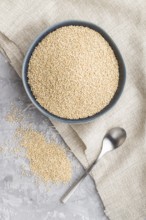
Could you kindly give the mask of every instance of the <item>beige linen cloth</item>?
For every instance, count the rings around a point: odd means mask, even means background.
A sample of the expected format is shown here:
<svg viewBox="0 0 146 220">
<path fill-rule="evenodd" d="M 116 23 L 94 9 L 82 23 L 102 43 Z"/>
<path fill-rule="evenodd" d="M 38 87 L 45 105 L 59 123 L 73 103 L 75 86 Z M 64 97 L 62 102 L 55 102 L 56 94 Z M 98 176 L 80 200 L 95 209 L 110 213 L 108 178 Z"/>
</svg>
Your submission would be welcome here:
<svg viewBox="0 0 146 220">
<path fill-rule="evenodd" d="M 24 56 L 31 43 L 39 33 L 49 26 L 61 21 L 74 19 L 75 20 L 84 20 L 89 21 L 103 28 L 113 39 L 119 48 L 125 61 L 127 72 L 127 77 L 125 89 L 118 103 L 108 112 L 91 123 L 79 125 L 71 125 L 65 124 L 55 121 L 52 122 L 72 151 L 83 165 L 85 168 L 93 161 L 98 154 L 100 149 L 102 139 L 106 131 L 111 127 L 120 126 L 125 128 L 128 136 L 125 144 L 113 152 L 109 153 L 98 163 L 93 172 L 93 177 L 95 181 L 97 189 L 105 206 L 105 214 L 112 220 L 146 220 L 146 140 L 146 71 L 145 58 L 146 52 L 145 48 L 146 28 L 145 18 L 146 6 L 146 0 L 140 0 L 135 1 L 129 0 L 113 0 L 109 1 L 105 0 L 48 0 L 0 0 L 0 51 L 7 57 L 17 73 L 21 76 L 21 68 Z"/>
</svg>

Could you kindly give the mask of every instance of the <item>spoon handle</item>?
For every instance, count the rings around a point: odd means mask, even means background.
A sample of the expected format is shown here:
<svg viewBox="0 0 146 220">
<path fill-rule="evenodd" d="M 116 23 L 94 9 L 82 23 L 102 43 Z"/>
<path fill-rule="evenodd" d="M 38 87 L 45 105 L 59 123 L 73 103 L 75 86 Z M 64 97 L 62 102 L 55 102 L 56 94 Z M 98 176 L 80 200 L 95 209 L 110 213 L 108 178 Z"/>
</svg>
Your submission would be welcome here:
<svg viewBox="0 0 146 220">
<path fill-rule="evenodd" d="M 65 194 L 61 199 L 61 202 L 65 204 L 76 190 L 78 187 L 90 172 L 96 163 L 97 161 L 96 159 L 91 165 L 85 172 L 77 181 L 77 182 L 74 183 L 71 187 Z"/>
</svg>

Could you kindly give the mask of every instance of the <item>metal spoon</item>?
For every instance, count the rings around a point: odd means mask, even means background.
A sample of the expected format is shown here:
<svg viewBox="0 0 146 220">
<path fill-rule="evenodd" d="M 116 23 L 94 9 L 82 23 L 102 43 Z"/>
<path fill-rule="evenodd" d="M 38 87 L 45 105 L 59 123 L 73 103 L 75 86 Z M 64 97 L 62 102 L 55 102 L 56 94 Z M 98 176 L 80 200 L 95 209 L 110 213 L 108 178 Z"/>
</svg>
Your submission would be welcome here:
<svg viewBox="0 0 146 220">
<path fill-rule="evenodd" d="M 61 202 L 65 204 L 72 195 L 80 184 L 90 172 L 98 161 L 108 152 L 113 150 L 123 144 L 125 140 L 127 135 L 126 136 L 126 132 L 123 128 L 117 127 L 109 130 L 105 135 L 103 139 L 102 144 L 101 150 L 99 156 L 97 158 L 90 166 L 80 178 L 77 182 L 74 183 L 71 187 L 65 194 L 61 199 Z"/>
</svg>

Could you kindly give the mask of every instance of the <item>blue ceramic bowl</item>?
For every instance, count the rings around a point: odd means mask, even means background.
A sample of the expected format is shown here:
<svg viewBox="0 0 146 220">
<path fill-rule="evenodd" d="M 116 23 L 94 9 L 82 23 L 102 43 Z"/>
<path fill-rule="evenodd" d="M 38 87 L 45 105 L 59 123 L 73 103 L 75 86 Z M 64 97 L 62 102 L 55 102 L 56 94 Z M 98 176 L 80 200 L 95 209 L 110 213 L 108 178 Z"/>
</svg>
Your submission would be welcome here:
<svg viewBox="0 0 146 220">
<path fill-rule="evenodd" d="M 91 121 L 100 116 L 104 113 L 106 112 L 113 107 L 118 100 L 123 90 L 125 82 L 126 76 L 126 71 L 123 59 L 117 47 L 113 41 L 107 33 L 99 27 L 91 23 L 82 21 L 65 21 L 50 27 L 40 34 L 34 41 L 30 47 L 25 57 L 23 64 L 22 70 L 22 74 L 23 84 L 25 89 L 28 96 L 31 101 L 41 113 L 48 117 L 50 117 L 59 121 L 67 123 L 83 123 Z M 32 54 L 39 42 L 41 42 L 44 37 L 50 33 L 61 27 L 66 26 L 71 26 L 69 25 L 82 26 L 87 27 L 96 31 L 102 35 L 109 44 L 113 50 L 118 61 L 119 67 L 119 83 L 118 88 L 113 98 L 107 106 L 99 112 L 89 117 L 78 119 L 68 119 L 59 117 L 49 112 L 40 105 L 36 100 L 34 96 L 28 83 L 28 76 L 27 78 L 28 70 L 28 65 Z"/>
</svg>

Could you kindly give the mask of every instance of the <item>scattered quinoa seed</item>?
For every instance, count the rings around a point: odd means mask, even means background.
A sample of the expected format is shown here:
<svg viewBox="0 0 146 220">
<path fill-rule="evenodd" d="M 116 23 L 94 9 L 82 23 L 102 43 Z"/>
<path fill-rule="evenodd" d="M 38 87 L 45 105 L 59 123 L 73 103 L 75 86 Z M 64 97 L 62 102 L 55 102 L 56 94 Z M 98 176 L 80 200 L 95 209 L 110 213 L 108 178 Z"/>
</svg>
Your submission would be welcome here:
<svg viewBox="0 0 146 220">
<path fill-rule="evenodd" d="M 10 109 L 10 110 L 6 116 L 6 121 L 13 123 L 16 122 L 21 122 L 23 118 L 22 113 L 16 106 L 12 105 Z"/>
<path fill-rule="evenodd" d="M 34 96 L 39 103 L 47 110 L 57 116 L 70 119 L 76 119 L 83 118 L 94 115 L 95 113 L 100 112 L 103 108 L 109 104 L 117 89 L 119 78 L 119 69 L 117 60 L 112 49 L 106 40 L 97 32 L 89 28 L 80 26 L 67 26 L 58 29 L 55 31 L 47 35 L 39 44 L 35 49 L 30 60 L 28 70 L 28 83 L 29 83 Z"/>
<path fill-rule="evenodd" d="M 35 174 L 36 176 L 46 182 L 50 181 L 55 182 L 66 182 L 70 181 L 72 174 L 71 163 L 67 157 L 65 150 L 60 146 L 53 142 L 52 143 L 48 143 L 46 139 L 42 133 L 29 129 L 28 130 L 18 129 L 16 135 L 20 140 L 20 145 L 26 149 L 26 156 L 29 161 L 30 165 L 31 172 Z"/>
</svg>

